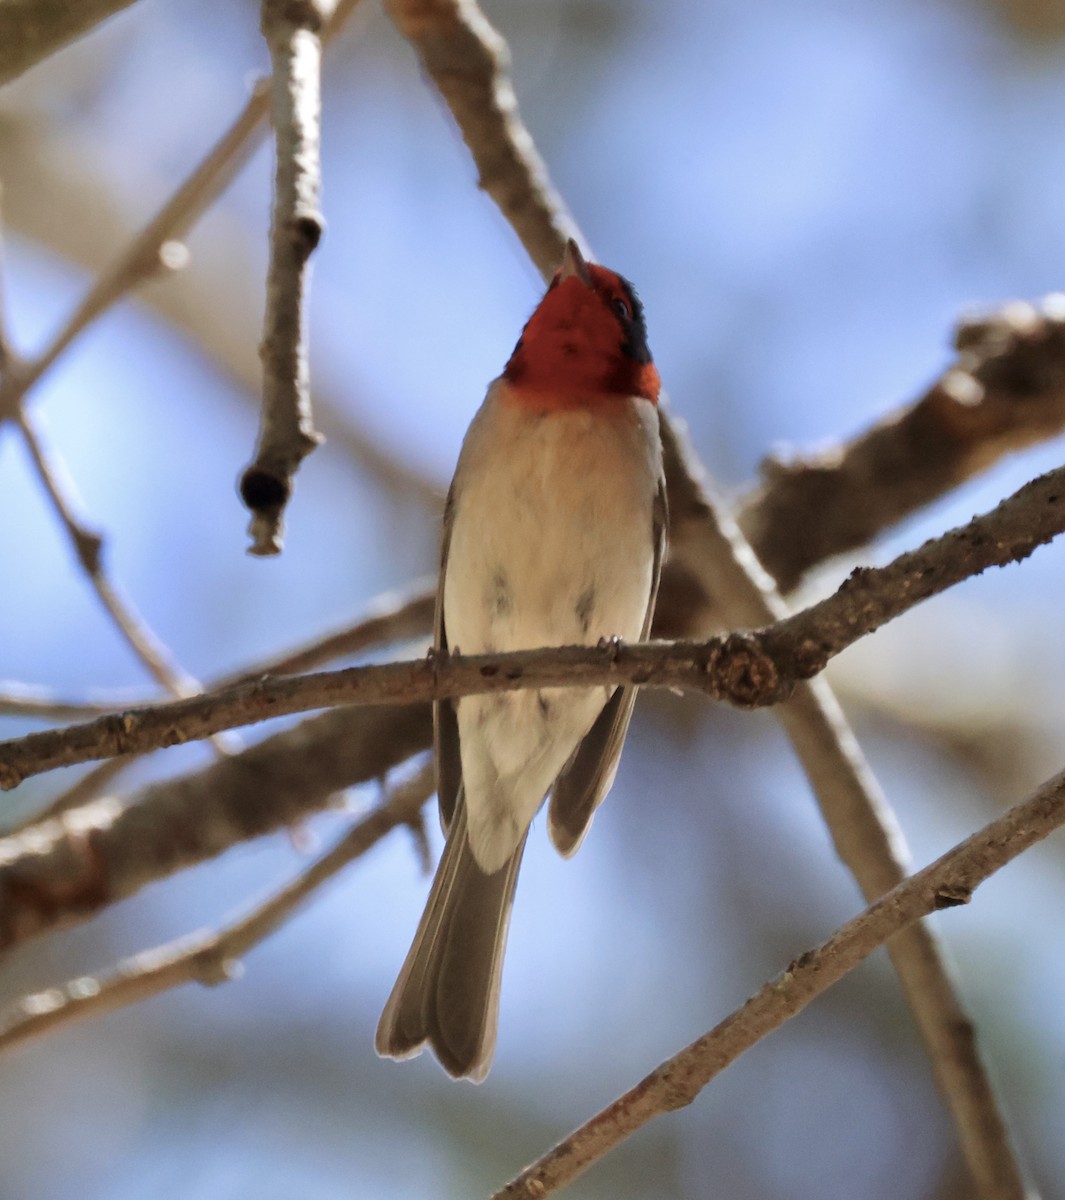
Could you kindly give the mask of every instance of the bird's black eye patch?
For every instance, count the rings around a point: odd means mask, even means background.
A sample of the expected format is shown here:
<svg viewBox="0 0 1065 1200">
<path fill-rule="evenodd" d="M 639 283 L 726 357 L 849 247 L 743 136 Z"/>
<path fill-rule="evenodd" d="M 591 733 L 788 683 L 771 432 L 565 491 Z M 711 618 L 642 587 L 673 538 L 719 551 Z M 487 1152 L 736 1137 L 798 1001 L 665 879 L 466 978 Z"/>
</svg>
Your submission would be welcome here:
<svg viewBox="0 0 1065 1200">
<path fill-rule="evenodd" d="M 618 279 L 623 295 L 613 297 L 609 304 L 626 336 L 621 349 L 631 358 L 639 364 L 651 363 L 652 357 L 648 346 L 643 307 L 630 282 L 619 275 Z"/>
</svg>

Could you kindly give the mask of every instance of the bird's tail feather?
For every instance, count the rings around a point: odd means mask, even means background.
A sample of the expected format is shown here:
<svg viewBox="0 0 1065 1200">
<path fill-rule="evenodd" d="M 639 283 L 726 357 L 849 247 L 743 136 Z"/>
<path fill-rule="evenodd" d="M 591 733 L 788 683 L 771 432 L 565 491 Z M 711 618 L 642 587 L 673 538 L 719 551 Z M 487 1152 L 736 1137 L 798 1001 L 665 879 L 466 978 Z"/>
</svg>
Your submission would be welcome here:
<svg viewBox="0 0 1065 1200">
<path fill-rule="evenodd" d="M 414 1056 L 427 1042 L 449 1074 L 479 1082 L 487 1075 L 495 1046 L 502 967 L 511 906 L 525 840 L 524 836 L 507 864 L 491 875 L 484 873 L 475 860 L 468 841 L 465 800 L 460 796 L 427 904 L 405 962 L 379 1022 L 375 1044 L 379 1055 L 396 1058 Z"/>
</svg>

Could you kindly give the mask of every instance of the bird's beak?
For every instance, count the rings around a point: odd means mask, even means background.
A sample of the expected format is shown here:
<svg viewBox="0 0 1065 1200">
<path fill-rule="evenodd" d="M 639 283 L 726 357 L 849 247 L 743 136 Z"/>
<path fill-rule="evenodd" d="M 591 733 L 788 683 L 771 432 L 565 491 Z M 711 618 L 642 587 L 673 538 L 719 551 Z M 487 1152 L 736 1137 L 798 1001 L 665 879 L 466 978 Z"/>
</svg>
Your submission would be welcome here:
<svg viewBox="0 0 1065 1200">
<path fill-rule="evenodd" d="M 587 287 L 592 287 L 592 280 L 585 260 L 575 240 L 571 238 L 567 242 L 563 256 L 559 274 L 560 283 L 571 277 L 576 277 Z"/>
</svg>

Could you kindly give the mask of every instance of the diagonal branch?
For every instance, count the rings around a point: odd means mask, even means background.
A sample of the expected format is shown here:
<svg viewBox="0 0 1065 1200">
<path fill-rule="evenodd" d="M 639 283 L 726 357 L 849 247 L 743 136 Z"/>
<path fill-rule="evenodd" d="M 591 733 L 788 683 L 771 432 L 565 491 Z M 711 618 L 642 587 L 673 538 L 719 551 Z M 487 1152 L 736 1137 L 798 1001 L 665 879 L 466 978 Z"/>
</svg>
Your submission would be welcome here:
<svg viewBox="0 0 1065 1200">
<path fill-rule="evenodd" d="M 581 242 L 581 234 L 550 181 L 546 167 L 521 117 L 509 74 L 510 54 L 504 38 L 495 30 L 473 0 L 387 0 L 388 11 L 402 34 L 415 46 L 427 72 L 450 109 L 479 171 L 478 185 L 491 196 L 513 228 L 542 275 L 549 278 L 560 262 L 562 249 L 569 237 Z"/>
<path fill-rule="evenodd" d="M 244 916 L 216 932 L 192 934 L 126 959 L 106 975 L 81 977 L 45 991 L 25 996 L 0 1017 L 0 1052 L 27 1039 L 83 1019 L 113 1011 L 190 982 L 213 985 L 233 979 L 239 970 L 241 958 L 289 919 L 315 891 L 357 857 L 361 856 L 398 825 L 417 823 L 422 807 L 435 788 L 432 764 L 428 763 L 411 779 L 394 788 L 386 802 L 358 822 L 335 846 L 292 881 Z"/>
<path fill-rule="evenodd" d="M 107 270 L 102 273 L 42 353 L 0 379 L 0 422 L 14 416 L 19 403 L 66 350 L 96 320 L 123 297 L 160 271 L 182 266 L 186 256 L 178 241 L 221 193 L 251 155 L 269 112 L 269 88 L 265 82 L 257 83 L 243 109 L 214 146 L 162 208 Z M 322 42 L 327 42 L 341 30 L 361 0 L 339 0 L 322 32 Z"/>
<path fill-rule="evenodd" d="M 0 85 L 13 80 L 38 62 L 90 31 L 98 24 L 132 4 L 134 0 L 80 0 L 75 5 L 68 0 L 5 0 L 0 7 Z"/>
<path fill-rule="evenodd" d="M 128 798 L 105 797 L 0 840 L 0 952 L 40 934 L 84 920 L 157 880 L 214 857 L 239 842 L 278 831 L 325 807 L 337 791 L 378 778 L 430 745 L 431 717 L 428 705 L 368 710 L 339 710 L 317 716 L 196 773 L 150 785 Z"/>
<path fill-rule="evenodd" d="M 101 534 L 89 528 L 76 512 L 72 489 L 65 466 L 46 443 L 41 430 L 20 407 L 15 419 L 39 479 L 69 540 L 80 565 L 120 635 L 150 674 L 165 690 L 178 697 L 190 696 L 200 690 L 199 683 L 184 671 L 105 571 L 103 561 L 104 540 Z"/>
<path fill-rule="evenodd" d="M 886 529 L 1006 456 L 1065 431 L 1065 297 L 1053 294 L 1040 304 L 1012 303 L 993 313 L 963 320 L 954 333 L 958 359 L 913 403 L 890 414 L 849 442 L 786 463 L 772 458 L 763 465 L 763 483 L 744 497 L 737 511 L 738 524 L 783 592 L 793 589 L 807 570 L 828 557 L 858 548 Z"/>
<path fill-rule="evenodd" d="M 435 595 L 426 592 L 423 582 L 417 581 L 411 587 L 384 594 L 370 604 L 368 612 L 352 625 L 325 634 L 312 641 L 215 681 L 214 690 L 258 679 L 266 675 L 286 674 L 309 669 L 339 657 L 357 654 L 374 646 L 393 644 L 431 630 Z M 136 756 L 127 756 L 104 761 L 55 798 L 45 809 L 36 812 L 7 832 L 13 834 L 75 808 L 100 795 Z M 18 710 L 18 684 L 0 694 L 0 712 Z M 126 703 L 105 705 L 96 711 L 101 713 L 131 706 Z M 21 711 L 25 713 L 33 708 L 33 691 Z M 76 718 L 79 713 L 69 712 L 66 717 Z"/>
<path fill-rule="evenodd" d="M 802 954 L 721 1023 L 660 1066 L 499 1191 L 491 1200 L 543 1197 L 561 1189 L 653 1117 L 689 1105 L 706 1085 L 742 1054 L 789 1020 L 893 937 L 935 911 L 967 904 L 978 886 L 1013 859 L 1065 824 L 1065 776 L 1063 772 L 1044 784 L 1037 792 L 911 877 L 906 879 L 837 931 L 817 949 Z"/>
</svg>

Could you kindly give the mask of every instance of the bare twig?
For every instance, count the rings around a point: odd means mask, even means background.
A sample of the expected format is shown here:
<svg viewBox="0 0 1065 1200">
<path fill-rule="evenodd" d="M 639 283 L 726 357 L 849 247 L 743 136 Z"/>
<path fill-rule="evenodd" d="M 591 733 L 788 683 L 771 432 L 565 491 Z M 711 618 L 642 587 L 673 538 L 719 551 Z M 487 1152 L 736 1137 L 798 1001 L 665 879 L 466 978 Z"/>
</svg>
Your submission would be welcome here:
<svg viewBox="0 0 1065 1200">
<path fill-rule="evenodd" d="M 738 523 L 783 592 L 792 589 L 810 567 L 830 556 L 860 547 L 886 528 L 993 464 L 1002 456 L 1058 434 L 1065 428 L 1065 296 L 1051 295 L 1040 304 L 1012 303 L 992 313 L 962 320 L 955 333 L 958 358 L 918 401 L 888 416 L 855 439 L 814 456 L 787 462 L 769 460 L 763 467 L 763 484 L 744 498 L 738 511 Z"/>
<path fill-rule="evenodd" d="M 276 165 L 263 336 L 260 348 L 263 371 L 261 423 L 255 458 L 241 477 L 241 495 L 252 514 L 250 552 L 261 556 L 279 553 L 282 547 L 283 513 L 291 493 L 293 478 L 302 461 L 323 439 L 314 429 L 311 411 L 306 321 L 306 296 L 309 260 L 321 237 L 323 224 L 319 208 L 320 178 L 320 97 L 321 45 L 319 33 L 326 12 L 320 0 L 262 0 L 261 24 L 272 60 L 271 109 L 276 138 Z"/>
<path fill-rule="evenodd" d="M 226 687 L 270 675 L 290 675 L 310 670 L 337 659 L 358 654 L 374 647 L 396 643 L 420 636 L 431 630 L 435 600 L 435 581 L 420 579 L 404 588 L 389 592 L 376 598 L 356 623 L 318 637 L 303 646 L 286 651 L 252 667 L 246 668 L 217 680 L 213 687 Z"/>
<path fill-rule="evenodd" d="M 897 886 L 841 928 L 817 949 L 805 952 L 716 1027 L 665 1062 L 493 1196 L 493 1200 L 543 1197 L 559 1190 L 653 1117 L 689 1105 L 704 1087 L 739 1056 L 799 1012 L 901 930 L 933 912 L 969 903 L 975 888 L 1017 856 L 1065 824 L 1065 772 L 1048 781 L 1036 793 Z"/>
<path fill-rule="evenodd" d="M 203 931 L 128 958 L 105 975 L 80 977 L 61 986 L 23 997 L 0 1017 L 0 1051 L 32 1037 L 71 1023 L 124 1007 L 192 981 L 214 986 L 237 975 L 241 958 L 288 920 L 315 890 L 374 845 L 396 826 L 416 822 L 435 785 L 432 763 L 425 764 L 414 777 L 394 787 L 386 802 L 358 822 L 334 847 L 291 882 L 245 915 L 217 932 Z"/>
<path fill-rule="evenodd" d="M 526 235 L 523 220 L 529 197 L 543 196 L 545 173 L 526 129 L 516 117 L 502 54 L 478 50 L 478 40 L 497 48 L 501 40 L 471 0 L 392 0 L 392 7 L 418 18 L 407 30 L 416 39 L 426 67 L 459 122 L 476 162 L 504 163 L 508 180 L 492 193 L 546 276 L 561 256 L 561 241 L 551 246 L 552 225 L 540 223 L 541 240 Z M 1021 1200 L 1025 1188 L 1005 1124 L 975 1044 L 960 1033 L 970 1027 L 932 934 L 920 928 L 894 941 L 892 955 L 929 1050 L 935 1074 L 956 1123 L 967 1163 L 985 1200 Z M 869 898 L 873 880 L 885 875 L 895 882 L 904 874 L 895 821 L 827 685 L 803 685 L 792 702 L 781 707 L 781 720 L 795 746 L 841 854 Z M 728 625 L 758 625 L 784 617 L 788 612 L 736 526 L 723 519 L 700 486 L 694 461 L 688 463 L 681 431 L 664 421 L 672 520 L 669 588 L 690 593 L 688 620 L 698 619 L 700 593 L 718 603 Z M 687 499 L 686 521 L 678 521 L 677 494 Z M 509 109 L 498 101 L 502 95 L 512 101 Z M 418 39 L 426 27 L 433 37 Z"/>
<path fill-rule="evenodd" d="M 89 717 L 119 710 L 141 703 L 151 703 L 148 697 L 138 698 L 125 693 L 117 693 L 97 699 L 79 698 L 57 695 L 49 689 L 28 685 L 14 681 L 0 681 L 0 716 L 35 718 L 45 720 L 66 720 Z"/>
<path fill-rule="evenodd" d="M 150 785 L 128 798 L 105 797 L 55 819 L 44 821 L 0 841 L 0 951 L 45 932 L 83 920 L 154 881 L 218 855 L 236 843 L 279 830 L 324 807 L 338 791 L 377 778 L 427 747 L 432 736 L 429 706 L 339 711 L 317 716 L 196 773 Z"/>
<path fill-rule="evenodd" d="M 431 630 L 435 590 L 427 580 L 417 580 L 408 587 L 384 594 L 370 604 L 368 612 L 355 623 L 322 635 L 301 646 L 274 656 L 258 664 L 218 678 L 211 685 L 213 689 L 225 688 L 271 675 L 289 675 L 307 671 L 340 658 L 352 656 L 374 647 L 393 644 L 417 637 Z M 85 718 L 152 703 L 149 697 L 140 698 L 124 693 L 101 696 L 97 699 L 58 696 L 49 689 L 20 682 L 0 680 L 0 715 L 57 720 Z"/>
<path fill-rule="evenodd" d="M 521 117 L 509 75 L 509 50 L 503 37 L 495 30 L 473 0 L 388 0 L 387 7 L 399 30 L 415 45 L 424 67 L 451 110 L 479 171 L 479 186 L 492 197 L 515 230 L 542 275 L 549 277 L 557 267 L 567 238 L 582 242 L 581 234 L 552 185 L 545 166 Z"/>
<path fill-rule="evenodd" d="M 264 81 L 256 84 L 245 106 L 212 149 L 169 200 L 108 270 L 101 274 L 88 293 L 41 354 L 0 380 L 0 422 L 14 416 L 21 400 L 78 336 L 120 299 L 162 269 L 171 269 L 183 265 L 185 256 L 179 240 L 225 188 L 251 154 L 269 111 L 269 87 Z M 361 0 L 339 0 L 322 32 L 322 42 L 327 42 L 341 30 Z"/>
<path fill-rule="evenodd" d="M 71 543 L 78 561 L 119 634 L 150 674 L 167 692 L 176 697 L 188 697 L 201 691 L 199 683 L 182 669 L 163 642 L 158 638 L 103 567 L 103 536 L 88 527 L 75 511 L 74 489 L 63 463 L 49 448 L 41 431 L 24 406 L 19 405 L 15 419 L 39 479 Z M 211 737 L 218 753 L 230 753 L 239 746 L 239 741 L 229 737 Z"/>
<path fill-rule="evenodd" d="M 0 382 L 0 420 L 14 416 L 22 400 L 65 351 L 91 324 L 124 296 L 162 270 L 182 265 L 185 259 L 178 240 L 226 186 L 254 150 L 254 135 L 260 132 L 267 110 L 267 91 L 264 84 L 258 84 L 236 120 L 177 191 L 108 270 L 101 274 L 78 306 L 40 354 Z"/>
<path fill-rule="evenodd" d="M 91 30 L 100 23 L 131 4 L 134 0 L 83 0 L 73 5 L 67 0 L 6 0 L 0 7 L 0 85 L 9 82 L 40 61 Z"/>
<path fill-rule="evenodd" d="M 184 672 L 103 569 L 103 536 L 89 528 L 75 511 L 74 489 L 63 464 L 46 443 L 42 430 L 21 407 L 15 418 L 39 479 L 69 539 L 79 562 L 120 635 L 156 681 L 173 695 L 180 697 L 192 695 L 200 690 L 198 682 Z"/>
<path fill-rule="evenodd" d="M 305 671 L 338 658 L 357 654 L 372 647 L 396 643 L 426 633 L 431 627 L 435 596 L 425 581 L 417 581 L 408 588 L 386 593 L 371 603 L 367 615 L 349 627 L 326 634 L 299 648 L 285 652 L 257 665 L 215 680 L 212 687 L 217 689 L 255 680 L 267 676 Z M 50 804 L 7 831 L 9 835 L 80 806 L 99 795 L 138 756 L 130 755 L 104 761 L 55 798 Z M 64 720 L 131 707 L 132 701 L 106 703 L 96 707 L 79 703 L 64 712 L 52 698 L 29 691 L 17 684 L 0 685 L 0 714 L 7 712 L 20 715 L 50 715 Z"/>
</svg>

